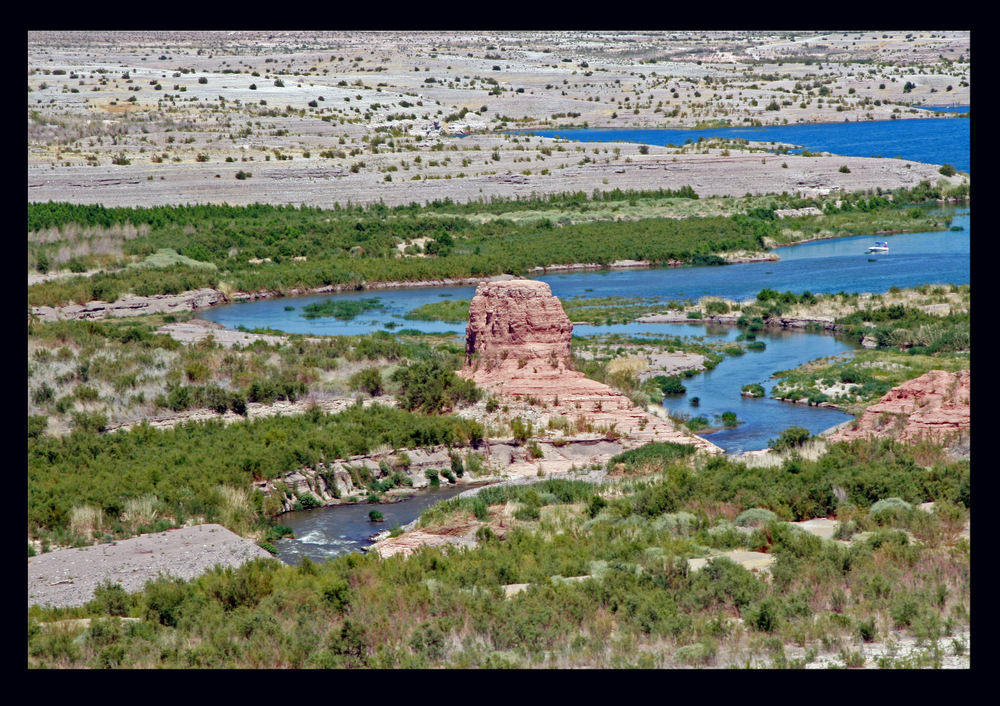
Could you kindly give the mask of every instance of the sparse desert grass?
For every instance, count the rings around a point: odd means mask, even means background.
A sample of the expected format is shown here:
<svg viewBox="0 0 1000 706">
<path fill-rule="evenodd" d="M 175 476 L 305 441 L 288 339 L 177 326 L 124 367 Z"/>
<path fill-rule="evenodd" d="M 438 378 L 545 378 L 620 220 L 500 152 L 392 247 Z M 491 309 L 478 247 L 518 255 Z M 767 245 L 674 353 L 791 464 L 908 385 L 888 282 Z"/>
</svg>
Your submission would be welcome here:
<svg viewBox="0 0 1000 706">
<path fill-rule="evenodd" d="M 104 513 L 100 508 L 89 505 L 76 505 L 71 508 L 69 519 L 69 529 L 73 534 L 86 539 L 91 538 L 95 532 L 100 532 L 104 527 Z"/>
<path fill-rule="evenodd" d="M 143 525 L 150 525 L 157 519 L 159 512 L 158 510 L 159 502 L 155 495 L 149 494 L 145 494 L 137 497 L 126 498 L 123 503 L 123 511 L 121 517 L 122 522 L 137 527 Z"/>
</svg>

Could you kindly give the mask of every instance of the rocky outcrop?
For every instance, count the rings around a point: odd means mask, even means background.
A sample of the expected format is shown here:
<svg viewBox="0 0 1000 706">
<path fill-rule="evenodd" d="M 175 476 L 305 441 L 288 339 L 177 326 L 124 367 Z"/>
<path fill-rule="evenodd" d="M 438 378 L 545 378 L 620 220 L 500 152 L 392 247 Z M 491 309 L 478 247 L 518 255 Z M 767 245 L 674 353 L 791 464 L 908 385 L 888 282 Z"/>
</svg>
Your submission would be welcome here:
<svg viewBox="0 0 1000 706">
<path fill-rule="evenodd" d="M 586 377 L 571 367 L 570 346 L 573 326 L 547 284 L 535 281 L 515 280 L 480 284 L 470 306 L 470 317 L 466 335 L 466 365 L 461 374 L 511 405 L 518 403 L 530 405 L 533 418 L 546 422 L 559 418 L 577 432 L 595 434 L 621 440 L 628 446 L 655 441 L 671 441 L 691 444 L 711 452 L 722 452 L 714 444 L 676 427 L 670 420 L 651 414 L 615 389 Z"/>
<path fill-rule="evenodd" d="M 904 442 L 924 440 L 945 443 L 957 440 L 969 434 L 971 418 L 970 409 L 970 370 L 965 370 L 954 373 L 938 370 L 934 370 L 890 390 L 878 403 L 871 406 L 854 422 L 847 424 L 829 437 L 832 442 L 871 437 L 892 438 Z"/>
<path fill-rule="evenodd" d="M 569 358 L 572 326 L 558 299 L 552 295 L 549 286 L 541 281 L 515 280 L 504 282 L 491 282 L 479 286 L 470 305 L 470 315 L 466 336 L 466 361 L 470 364 L 477 358 L 485 363 L 495 363 L 507 360 L 532 361 L 546 360 L 553 362 Z"/>
<path fill-rule="evenodd" d="M 211 288 L 203 288 L 174 295 L 126 296 L 114 302 L 95 300 L 82 305 L 74 304 L 61 307 L 40 306 L 31 308 L 31 313 L 43 321 L 54 321 L 64 319 L 99 319 L 111 317 L 122 317 L 155 314 L 188 312 L 225 302 L 226 298 L 221 291 Z"/>
</svg>

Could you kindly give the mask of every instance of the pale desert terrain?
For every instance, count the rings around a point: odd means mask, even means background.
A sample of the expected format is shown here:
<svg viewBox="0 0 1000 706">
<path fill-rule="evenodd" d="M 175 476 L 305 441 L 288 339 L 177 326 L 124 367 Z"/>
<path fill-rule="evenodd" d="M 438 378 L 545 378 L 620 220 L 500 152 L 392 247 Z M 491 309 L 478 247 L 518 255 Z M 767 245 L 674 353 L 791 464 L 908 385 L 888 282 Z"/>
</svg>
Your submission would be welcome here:
<svg viewBox="0 0 1000 706">
<path fill-rule="evenodd" d="M 28 36 L 28 200 L 139 206 L 194 203 L 332 205 L 383 202 L 388 205 L 579 191 L 692 187 L 701 196 L 789 192 L 806 195 L 877 188 L 890 189 L 940 179 L 937 167 L 886 156 L 873 159 L 769 154 L 777 145 L 710 143 L 672 147 L 599 144 L 509 134 L 514 130 L 589 128 L 681 128 L 708 125 L 742 126 L 922 118 L 941 115 L 915 106 L 970 104 L 970 33 L 932 32 L 763 33 L 759 32 L 500 32 L 470 33 L 384 32 L 31 32 Z"/>
</svg>

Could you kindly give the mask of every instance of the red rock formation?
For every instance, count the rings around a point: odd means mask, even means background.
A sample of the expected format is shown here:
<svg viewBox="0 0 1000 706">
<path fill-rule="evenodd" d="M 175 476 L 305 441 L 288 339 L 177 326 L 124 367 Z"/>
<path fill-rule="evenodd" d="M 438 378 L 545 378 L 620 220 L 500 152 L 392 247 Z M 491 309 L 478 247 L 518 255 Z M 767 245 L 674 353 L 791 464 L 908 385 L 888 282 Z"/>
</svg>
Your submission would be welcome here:
<svg viewBox="0 0 1000 706">
<path fill-rule="evenodd" d="M 467 363 L 472 363 L 474 357 L 484 360 L 502 358 L 533 360 L 552 358 L 569 358 L 572 326 L 558 299 L 552 295 L 549 286 L 541 281 L 516 280 L 484 283 L 478 287 L 470 306 L 470 319 L 467 327 L 466 344 Z"/>
<path fill-rule="evenodd" d="M 891 390 L 877 403 L 868 408 L 857 420 L 857 424 L 850 424 L 830 436 L 831 442 L 869 437 L 891 437 L 904 442 L 912 442 L 924 439 L 945 443 L 969 433 L 970 427 L 970 370 L 954 373 L 938 370 L 932 370 Z"/>
<path fill-rule="evenodd" d="M 535 412 L 544 408 L 543 418 L 566 417 L 579 429 L 610 430 L 636 443 L 667 441 L 690 443 L 715 453 L 722 450 L 706 440 L 676 427 L 669 420 L 650 414 L 633 403 L 627 396 L 572 369 L 570 363 L 571 322 L 546 283 L 527 280 L 514 280 L 480 284 L 471 303 L 466 338 L 466 365 L 461 374 L 471 379 L 480 387 L 509 401 L 517 399 L 530 401 Z"/>
</svg>

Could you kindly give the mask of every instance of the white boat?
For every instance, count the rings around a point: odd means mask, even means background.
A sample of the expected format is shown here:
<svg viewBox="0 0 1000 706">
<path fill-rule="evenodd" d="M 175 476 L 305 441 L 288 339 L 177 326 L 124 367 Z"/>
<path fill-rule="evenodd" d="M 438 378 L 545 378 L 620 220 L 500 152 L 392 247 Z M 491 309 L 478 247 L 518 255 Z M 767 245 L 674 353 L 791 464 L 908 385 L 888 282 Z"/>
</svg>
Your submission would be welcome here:
<svg viewBox="0 0 1000 706">
<path fill-rule="evenodd" d="M 876 241 L 875 245 L 868 248 L 867 253 L 888 253 L 889 249 L 888 247 L 888 243 L 884 241 Z"/>
</svg>

